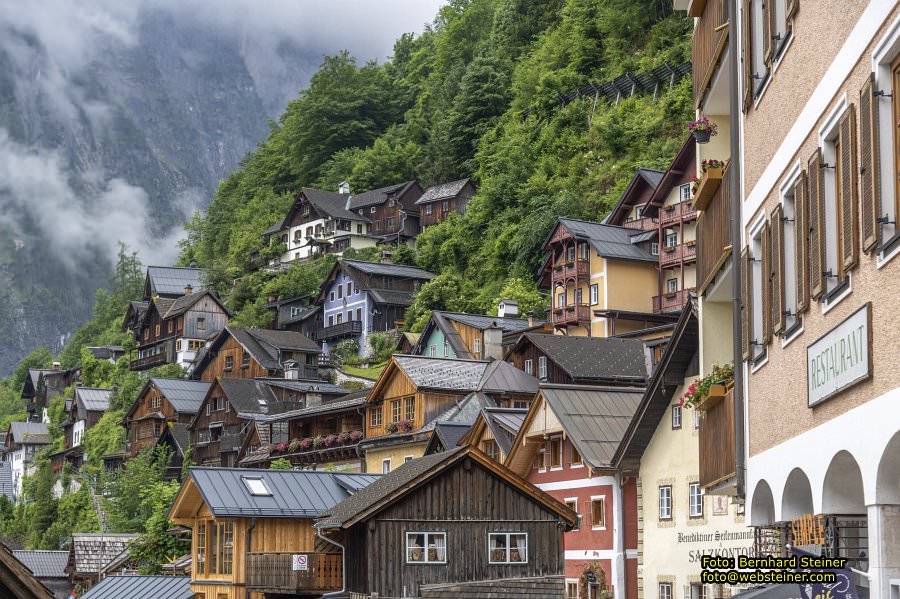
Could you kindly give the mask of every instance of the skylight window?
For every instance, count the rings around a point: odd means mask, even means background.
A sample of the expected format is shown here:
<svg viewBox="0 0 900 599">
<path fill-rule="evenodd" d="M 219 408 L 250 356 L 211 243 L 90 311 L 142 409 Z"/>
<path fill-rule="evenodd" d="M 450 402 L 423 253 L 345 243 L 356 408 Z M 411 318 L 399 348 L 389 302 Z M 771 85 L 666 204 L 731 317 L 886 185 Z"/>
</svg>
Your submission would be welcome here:
<svg viewBox="0 0 900 599">
<path fill-rule="evenodd" d="M 259 478 L 254 478 L 242 477 L 242 480 L 251 495 L 256 496 L 271 496 L 272 494 L 269 490 L 263 479 Z"/>
</svg>

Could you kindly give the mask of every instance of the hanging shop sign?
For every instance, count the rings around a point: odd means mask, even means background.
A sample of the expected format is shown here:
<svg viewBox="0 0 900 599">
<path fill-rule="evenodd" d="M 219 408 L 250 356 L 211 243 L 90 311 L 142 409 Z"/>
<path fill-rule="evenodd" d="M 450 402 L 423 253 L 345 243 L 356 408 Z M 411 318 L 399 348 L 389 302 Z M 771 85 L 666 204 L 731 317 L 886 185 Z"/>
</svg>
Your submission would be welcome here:
<svg viewBox="0 0 900 599">
<path fill-rule="evenodd" d="M 808 406 L 812 407 L 829 399 L 835 395 L 870 377 L 872 371 L 871 348 L 871 302 L 865 305 L 812 344 L 807 348 L 808 388 Z"/>
</svg>

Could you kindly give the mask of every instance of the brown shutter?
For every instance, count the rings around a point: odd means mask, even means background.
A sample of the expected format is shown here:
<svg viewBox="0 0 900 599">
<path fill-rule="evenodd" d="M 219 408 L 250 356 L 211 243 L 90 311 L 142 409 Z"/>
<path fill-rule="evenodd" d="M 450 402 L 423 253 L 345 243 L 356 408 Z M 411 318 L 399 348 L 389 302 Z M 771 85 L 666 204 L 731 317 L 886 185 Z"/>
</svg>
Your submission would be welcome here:
<svg viewBox="0 0 900 599">
<path fill-rule="evenodd" d="M 742 287 L 741 291 L 742 303 L 742 308 L 741 312 L 742 320 L 742 337 L 741 341 L 742 345 L 742 359 L 747 360 L 751 358 L 750 330 L 751 296 L 751 276 L 749 254 L 749 250 L 745 247 L 741 254 L 741 275 Z"/>
<path fill-rule="evenodd" d="M 808 161 L 807 213 L 808 217 L 807 225 L 808 235 L 809 290 L 811 299 L 819 299 L 825 291 L 825 283 L 823 275 L 825 251 L 824 252 L 825 243 L 824 228 L 822 175 L 821 168 L 821 151 L 818 147 Z"/>
<path fill-rule="evenodd" d="M 841 260 L 842 271 L 841 279 L 858 263 L 859 254 L 857 173 L 856 127 L 855 104 L 850 104 L 846 112 L 839 122 L 840 155 L 840 197 L 839 208 L 841 212 L 841 228 L 840 232 L 842 253 Z"/>
<path fill-rule="evenodd" d="M 775 19 L 775 9 L 774 4 L 775 0 L 763 0 L 763 12 L 762 27 L 764 51 L 764 62 L 770 69 L 774 53 L 774 46 L 773 33 L 777 30 L 774 23 Z"/>
<path fill-rule="evenodd" d="M 872 73 L 860 91 L 859 100 L 859 138 L 860 143 L 859 151 L 860 194 L 862 230 L 862 250 L 867 253 L 875 249 L 880 243 L 880 227 L 877 219 L 881 213 L 880 209 L 879 152 L 877 103 L 873 95 L 874 87 L 874 73 Z"/>
<path fill-rule="evenodd" d="M 741 34 L 742 48 L 742 58 L 743 100 L 743 111 L 746 113 L 751 106 L 753 97 L 752 58 L 751 19 L 750 0 L 743 0 L 742 9 L 742 30 Z"/>
<path fill-rule="evenodd" d="M 807 176 L 804 170 L 794 187 L 795 252 L 797 292 L 797 306 L 798 314 L 804 312 L 809 306 L 809 235 L 807 197 Z"/>
<path fill-rule="evenodd" d="M 785 322 L 784 281 L 784 258 L 783 225 L 782 219 L 783 211 L 782 205 L 779 204 L 773 211 L 770 222 L 771 256 L 770 260 L 771 272 L 771 288 L 772 292 L 771 313 L 772 331 L 774 335 L 779 335 L 784 329 Z"/>
<path fill-rule="evenodd" d="M 771 313 L 772 310 L 771 253 L 770 229 L 768 220 L 765 220 L 761 233 L 761 286 L 762 308 L 761 316 L 762 324 L 762 338 L 761 343 L 765 346 L 771 341 L 772 333 L 772 329 L 771 324 L 772 320 Z"/>
</svg>

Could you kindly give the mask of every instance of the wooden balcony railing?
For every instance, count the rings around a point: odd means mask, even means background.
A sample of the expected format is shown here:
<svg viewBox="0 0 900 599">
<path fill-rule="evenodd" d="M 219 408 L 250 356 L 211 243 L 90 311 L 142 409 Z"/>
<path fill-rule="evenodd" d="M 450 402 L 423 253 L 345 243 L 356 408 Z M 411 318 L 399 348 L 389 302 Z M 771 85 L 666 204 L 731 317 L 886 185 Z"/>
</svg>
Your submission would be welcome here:
<svg viewBox="0 0 900 599">
<path fill-rule="evenodd" d="M 660 296 L 654 296 L 653 301 L 653 307 L 655 313 L 679 310 L 687 303 L 689 294 L 695 291 L 692 287 L 691 289 L 680 290 L 675 292 L 664 294 Z"/>
<path fill-rule="evenodd" d="M 701 404 L 706 413 L 701 420 L 699 437 L 699 469 L 700 485 L 705 488 L 715 485 L 735 476 L 736 468 L 735 454 L 733 390 L 729 389 L 722 395 L 709 397 Z"/>
<path fill-rule="evenodd" d="M 573 305 L 562 307 L 556 307 L 551 310 L 551 319 L 553 324 L 566 325 L 590 323 L 591 319 L 591 313 L 590 306 L 586 304 Z"/>
<path fill-rule="evenodd" d="M 318 329 L 316 333 L 316 339 L 319 341 L 348 336 L 360 335 L 362 332 L 362 321 L 357 320 L 346 322 L 331 326 Z"/>
<path fill-rule="evenodd" d="M 560 263 L 553 266 L 552 273 L 552 277 L 553 281 L 562 281 L 572 279 L 582 278 L 590 276 L 590 261 L 583 259 L 577 259 L 577 260 Z"/>
<path fill-rule="evenodd" d="M 247 557 L 246 576 L 247 589 L 263 593 L 297 594 L 301 593 L 307 594 L 325 593 L 342 589 L 342 559 L 340 554 L 310 553 L 249 553 Z M 295 569 L 294 556 L 306 558 L 295 565 L 306 569 Z"/>
<path fill-rule="evenodd" d="M 658 223 L 655 219 L 647 218 L 642 218 L 626 222 L 622 226 L 626 228 L 639 230 L 643 231 L 654 230 L 658 228 Z"/>
<path fill-rule="evenodd" d="M 703 295 L 732 252 L 731 221 L 731 180 L 730 169 L 726 166 L 723 175 L 722 183 L 707 207 L 699 214 L 697 222 L 697 268 L 698 294 Z"/>
<path fill-rule="evenodd" d="M 660 222 L 663 226 L 680 222 L 688 221 L 696 219 L 697 215 L 697 211 L 692 206 L 690 201 L 684 201 L 673 205 L 660 209 Z"/>
<path fill-rule="evenodd" d="M 167 351 L 163 351 L 157 354 L 135 359 L 129 362 L 129 369 L 133 371 L 144 370 L 152 368 L 166 364 L 168 362 Z"/>
<path fill-rule="evenodd" d="M 680 263 L 682 260 L 689 261 L 693 261 L 696 257 L 696 243 L 690 243 L 688 244 L 680 244 L 667 248 L 663 248 L 660 252 L 660 265 L 664 267 Z"/>
<path fill-rule="evenodd" d="M 692 40 L 693 96 L 695 106 L 699 105 L 704 94 L 709 86 L 727 44 L 727 19 L 724 0 L 708 0 L 701 16 L 696 23 Z"/>
</svg>

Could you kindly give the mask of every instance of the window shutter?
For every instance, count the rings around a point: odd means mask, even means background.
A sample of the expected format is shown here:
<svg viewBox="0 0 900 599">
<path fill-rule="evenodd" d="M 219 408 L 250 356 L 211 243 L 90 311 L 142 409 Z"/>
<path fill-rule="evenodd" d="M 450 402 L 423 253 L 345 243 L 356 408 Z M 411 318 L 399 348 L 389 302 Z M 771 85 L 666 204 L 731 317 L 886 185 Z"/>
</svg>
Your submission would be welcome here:
<svg viewBox="0 0 900 599">
<path fill-rule="evenodd" d="M 804 312 L 809 306 L 809 263 L 808 259 L 809 245 L 809 235 L 807 197 L 807 177 L 804 171 L 794 186 L 795 251 L 797 295 L 797 305 L 798 313 Z"/>
<path fill-rule="evenodd" d="M 808 217 L 807 225 L 808 237 L 809 290 L 811 299 L 819 299 L 825 291 L 823 274 L 824 262 L 824 226 L 821 160 L 821 151 L 818 147 L 808 161 L 807 213 Z"/>
<path fill-rule="evenodd" d="M 742 356 L 743 360 L 749 360 L 751 356 L 750 333 L 751 291 L 750 277 L 751 277 L 750 269 L 749 252 L 747 248 L 744 248 L 741 254 L 741 277 L 742 287 L 741 291 L 742 305 L 741 315 L 742 319 L 741 323 L 742 327 Z"/>
<path fill-rule="evenodd" d="M 774 24 L 775 16 L 775 9 L 774 4 L 775 0 L 763 0 L 763 12 L 762 27 L 764 50 L 764 63 L 771 68 L 772 61 L 774 54 L 774 45 L 773 34 L 777 29 Z"/>
<path fill-rule="evenodd" d="M 742 9 L 742 30 L 741 34 L 742 50 L 743 105 L 743 111 L 746 113 L 751 106 L 753 97 L 752 58 L 751 19 L 750 0 L 743 0 Z"/>
<path fill-rule="evenodd" d="M 770 260 L 772 297 L 771 311 L 772 317 L 772 332 L 776 335 L 781 334 L 784 329 L 785 320 L 784 291 L 784 258 L 783 235 L 783 224 L 782 219 L 783 209 L 780 203 L 772 212 L 770 224 L 771 256 Z"/>
<path fill-rule="evenodd" d="M 765 220 L 761 233 L 761 287 L 762 309 L 761 315 L 762 325 L 762 338 L 761 342 L 765 347 L 771 340 L 772 334 L 771 319 L 772 303 L 771 299 L 772 293 L 771 268 L 771 243 L 769 222 Z"/>
<path fill-rule="evenodd" d="M 875 249 L 880 243 L 880 227 L 877 219 L 881 215 L 880 202 L 878 119 L 877 103 L 873 95 L 874 87 L 874 73 L 872 73 L 860 91 L 859 102 L 860 109 L 859 122 L 860 152 L 859 157 L 862 233 L 862 249 L 866 254 Z"/>
<path fill-rule="evenodd" d="M 839 123 L 839 131 L 841 158 L 841 184 L 840 195 L 841 225 L 842 254 L 841 258 L 842 270 L 842 278 L 858 263 L 859 253 L 857 174 L 856 127 L 855 106 L 851 104 Z"/>
</svg>

